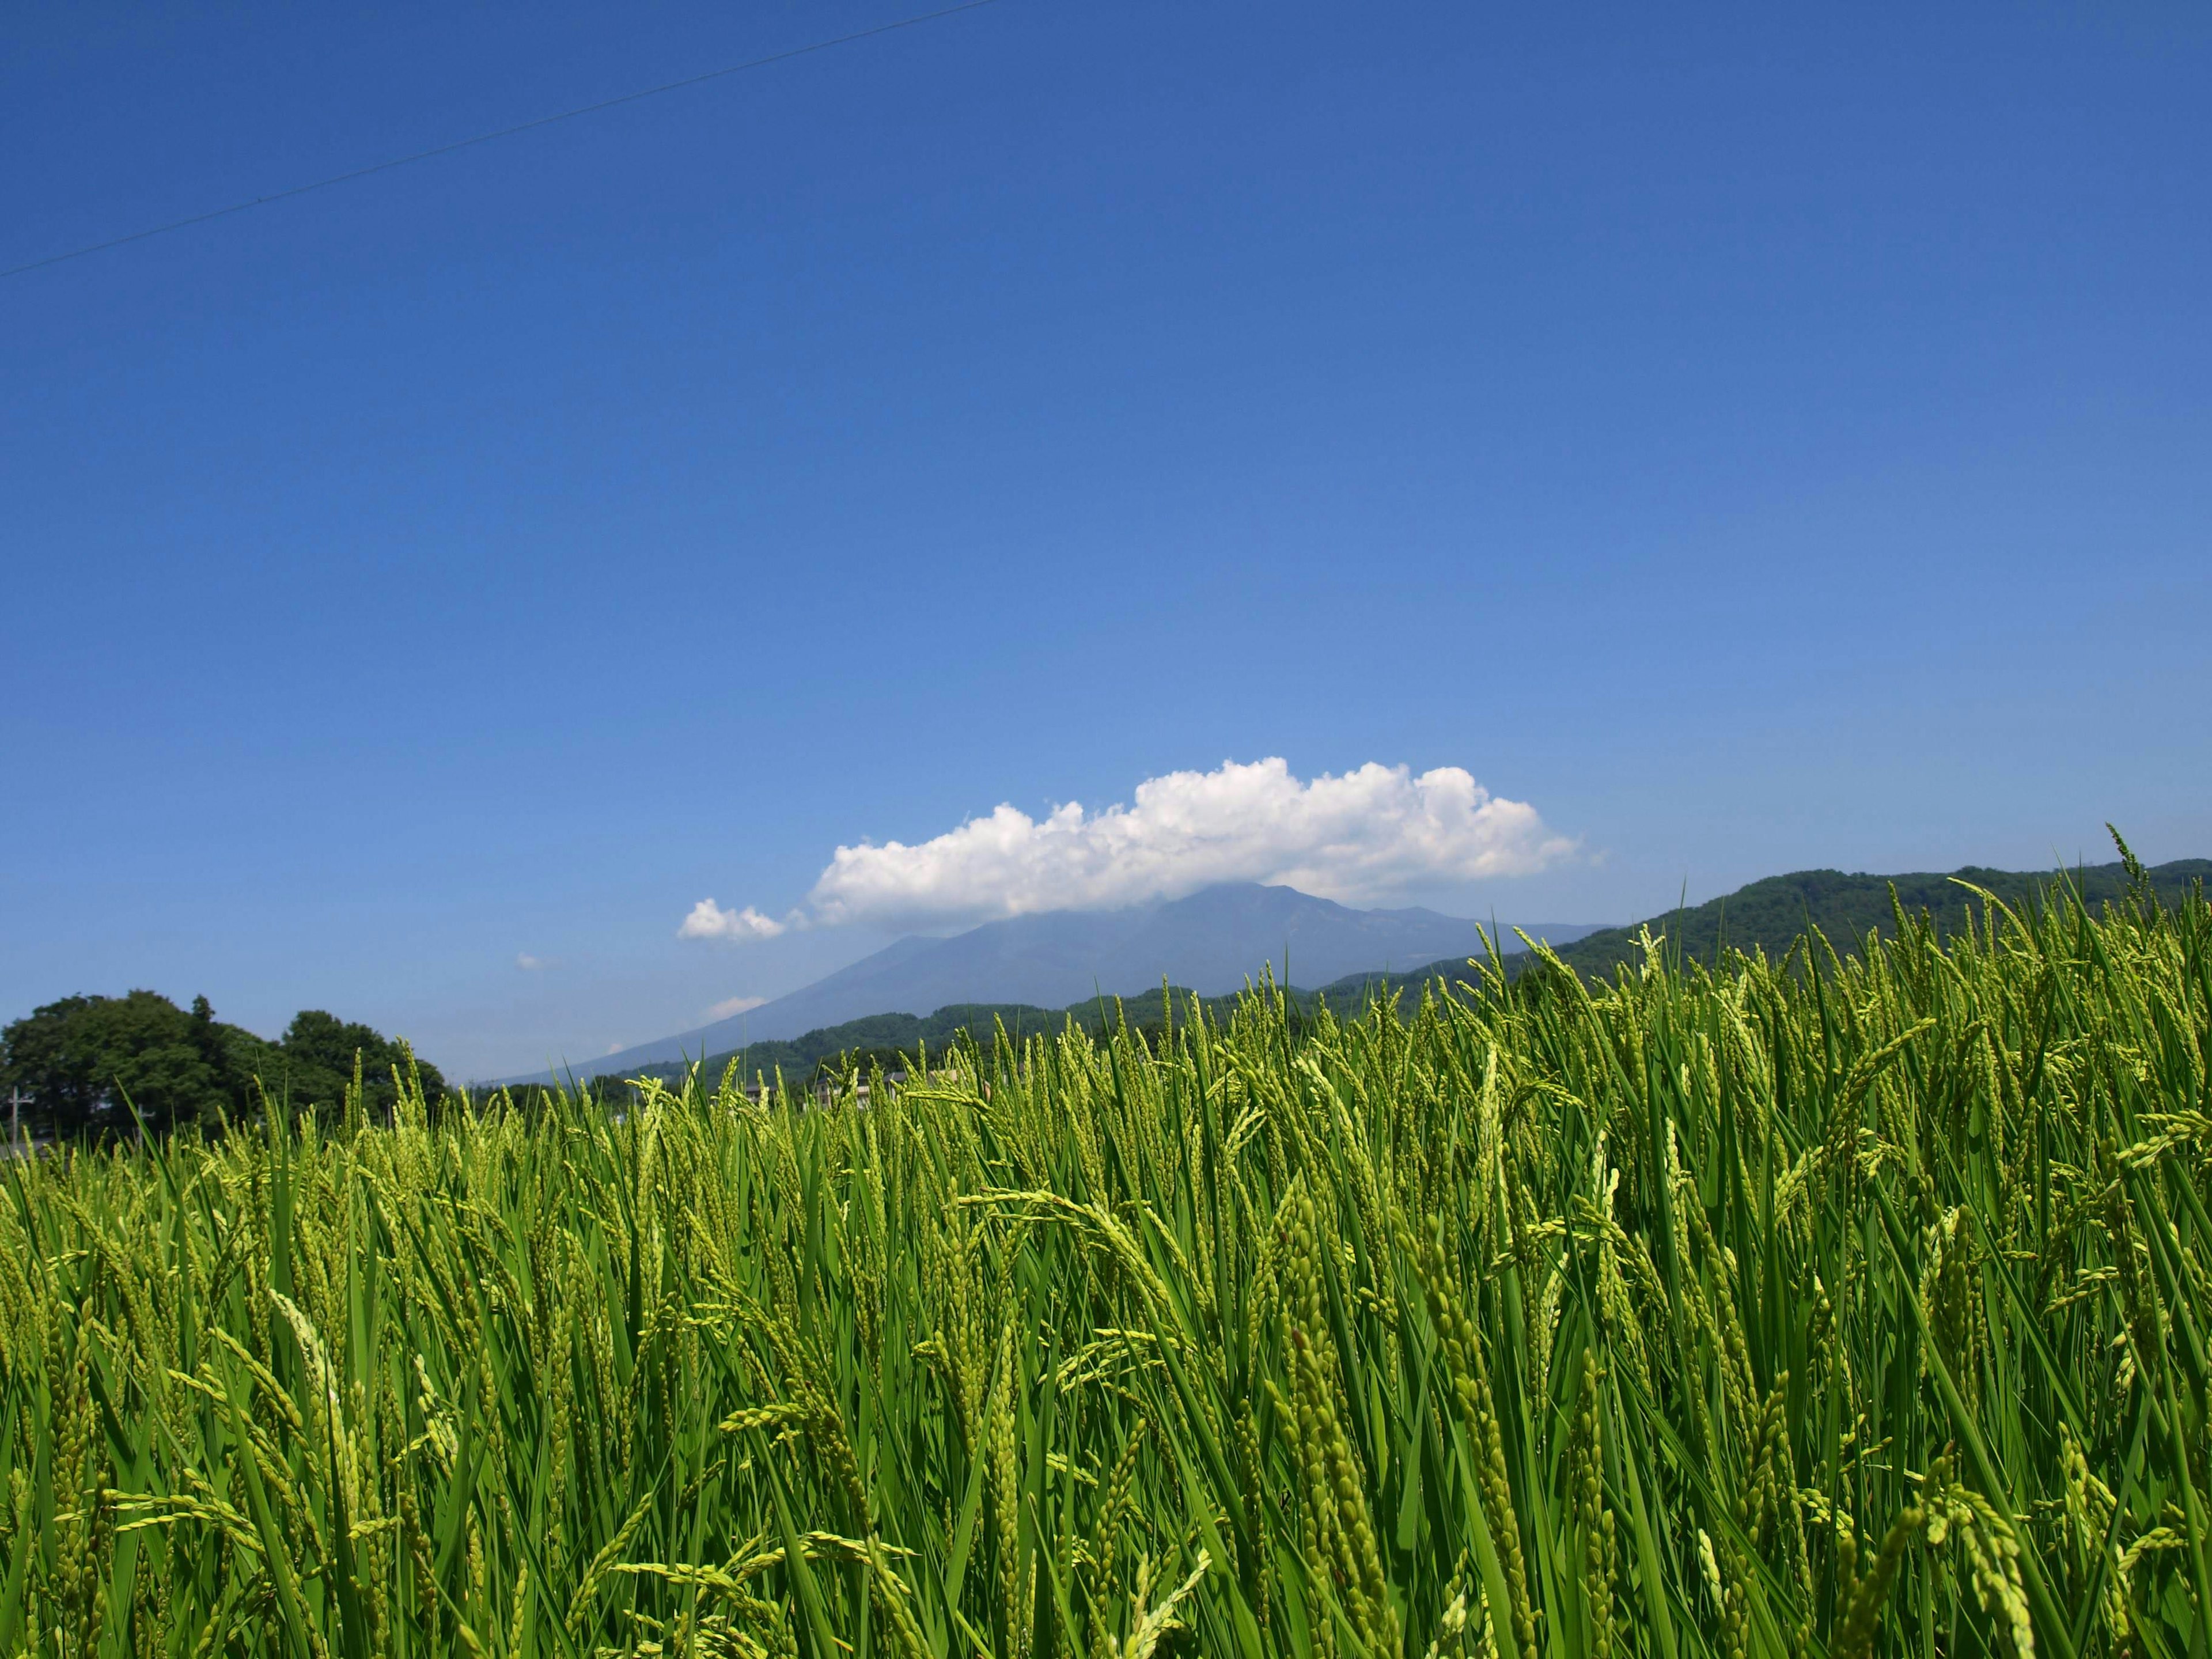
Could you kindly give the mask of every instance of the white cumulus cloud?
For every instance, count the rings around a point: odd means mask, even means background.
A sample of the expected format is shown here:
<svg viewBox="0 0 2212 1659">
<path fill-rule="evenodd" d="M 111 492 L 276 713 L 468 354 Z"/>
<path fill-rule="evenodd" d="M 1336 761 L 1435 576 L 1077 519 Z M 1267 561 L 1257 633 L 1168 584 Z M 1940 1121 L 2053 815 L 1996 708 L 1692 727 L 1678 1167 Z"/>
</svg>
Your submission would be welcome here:
<svg viewBox="0 0 2212 1659">
<path fill-rule="evenodd" d="M 731 1018 L 763 1006 L 769 999 L 757 995 L 734 997 L 718 1002 L 705 1011 L 705 1018 L 710 1021 L 717 1021 Z"/>
<path fill-rule="evenodd" d="M 717 939 L 739 941 L 771 939 L 787 931 L 787 923 L 766 915 L 750 905 L 738 911 L 723 910 L 709 897 L 698 902 L 679 926 L 679 939 Z"/>
<path fill-rule="evenodd" d="M 1132 802 L 1093 812 L 1071 802 L 1036 819 L 1009 804 L 924 842 L 839 846 L 795 918 L 824 925 L 863 923 L 893 930 L 950 926 L 1064 908 L 1108 908 L 1182 896 L 1218 882 L 1251 881 L 1285 885 L 1346 902 L 1373 903 L 1415 884 L 1534 873 L 1573 852 L 1575 843 L 1548 829 L 1533 805 L 1491 795 L 1465 769 L 1443 766 L 1415 775 L 1407 767 L 1374 763 L 1301 781 L 1279 757 L 1247 763 L 1227 762 L 1212 772 L 1179 771 L 1140 782 Z M 750 908 L 733 915 L 702 900 L 681 928 L 684 937 L 768 938 L 787 927 Z"/>
</svg>

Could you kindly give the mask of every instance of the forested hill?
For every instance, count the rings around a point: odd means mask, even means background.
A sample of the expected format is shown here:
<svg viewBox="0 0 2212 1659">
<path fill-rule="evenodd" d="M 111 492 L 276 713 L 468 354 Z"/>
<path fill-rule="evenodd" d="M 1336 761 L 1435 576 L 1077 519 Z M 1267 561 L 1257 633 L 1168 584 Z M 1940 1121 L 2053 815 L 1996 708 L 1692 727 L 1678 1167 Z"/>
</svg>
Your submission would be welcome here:
<svg viewBox="0 0 2212 1659">
<path fill-rule="evenodd" d="M 1156 1026 L 1164 1015 L 1160 993 L 1136 999 L 1094 998 L 1063 1009 L 1022 1004 L 958 1004 L 945 1006 L 925 1017 L 900 1012 L 878 1014 L 823 1027 L 791 1039 L 757 1041 L 743 1049 L 705 1054 L 701 1069 L 709 1079 L 718 1079 L 733 1061 L 748 1086 L 756 1077 L 773 1079 L 779 1074 L 793 1087 L 825 1073 L 878 1063 L 895 1071 L 924 1045 L 933 1053 L 947 1049 L 963 1031 L 988 1042 L 1000 1025 L 1013 1036 L 1060 1032 L 1069 1019 L 1094 1034 L 1126 1017 L 1131 1025 Z M 594 1088 L 648 1076 L 672 1081 L 689 1069 L 684 1061 L 659 1061 L 589 1079 Z M 1180 987 L 1170 993 L 1179 1017 L 1194 994 Z M 1203 998 L 1209 1008 L 1225 1012 L 1233 995 Z M 1311 994 L 1291 994 L 1303 1006 L 1310 1003 Z M 526 1084 L 506 1085 L 522 1092 L 541 1085 Z"/>
<path fill-rule="evenodd" d="M 2051 872 L 2016 872 L 1968 866 L 1951 874 L 1921 872 L 1886 876 L 1814 869 L 1765 878 L 1699 905 L 1654 915 L 1642 923 L 1601 930 L 1554 951 L 1560 960 L 1587 975 L 1607 975 L 1621 964 L 1641 960 L 1638 936 L 1644 928 L 1695 961 L 1711 963 L 1724 946 L 1779 956 L 1811 927 L 1817 928 L 1840 953 L 1846 953 L 1869 933 L 1895 933 L 1892 894 L 1908 915 L 1927 915 L 1945 935 L 1957 930 L 1982 901 L 1960 883 L 1989 890 L 2013 908 L 2036 904 L 2059 877 Z M 2115 863 L 2069 869 L 2064 875 L 2092 908 L 2125 895 L 2130 878 L 2125 864 Z M 2191 858 L 2151 867 L 2142 873 L 2162 901 L 2172 903 L 2197 882 L 2212 883 L 2212 860 Z M 1391 978 L 1407 987 L 1433 978 L 1462 979 L 1468 972 L 1464 961 L 1446 960 Z M 1379 976 L 1356 975 L 1322 988 L 1334 1006 L 1373 992 Z"/>
</svg>

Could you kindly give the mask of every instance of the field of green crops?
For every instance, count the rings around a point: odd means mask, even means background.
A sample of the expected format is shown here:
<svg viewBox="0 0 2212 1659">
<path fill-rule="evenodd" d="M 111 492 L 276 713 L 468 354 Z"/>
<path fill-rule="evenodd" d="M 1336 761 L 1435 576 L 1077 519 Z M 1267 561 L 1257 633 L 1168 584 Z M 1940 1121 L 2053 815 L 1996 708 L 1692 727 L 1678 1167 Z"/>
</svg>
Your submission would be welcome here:
<svg viewBox="0 0 2212 1659">
<path fill-rule="evenodd" d="M 2059 896 L 1942 946 L 1916 930 L 1838 962 L 1823 946 L 1709 974 L 1665 957 L 1599 988 L 1540 971 L 1456 1001 L 1311 1024 L 1255 994 L 1227 1024 L 1181 1019 L 1164 1041 L 1066 1039 L 931 1056 L 932 1081 L 862 1107 L 759 1107 L 713 1079 L 623 1110 L 401 1109 L 395 1124 L 307 1123 L 11 1165 L 0 1220 L 0 1651 L 62 1656 L 802 1654 L 811 1659 L 1143 1659 L 1146 1654 L 1590 1659 L 2012 1653 L 2205 1659 L 2212 1317 L 2212 908 L 2129 902 L 2092 916 Z"/>
</svg>

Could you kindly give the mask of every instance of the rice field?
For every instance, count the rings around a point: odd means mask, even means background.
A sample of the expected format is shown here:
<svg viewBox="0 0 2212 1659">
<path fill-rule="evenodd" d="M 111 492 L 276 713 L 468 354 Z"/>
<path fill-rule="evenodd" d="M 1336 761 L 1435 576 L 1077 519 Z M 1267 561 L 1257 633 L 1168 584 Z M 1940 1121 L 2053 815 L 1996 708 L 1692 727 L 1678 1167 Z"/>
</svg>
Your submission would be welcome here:
<svg viewBox="0 0 2212 1659">
<path fill-rule="evenodd" d="M 270 1119 L 228 1135 L 10 1164 L 0 1206 L 0 1652 L 61 1656 L 804 1655 L 808 1659 L 1139 1659 L 1171 1653 L 1306 1659 L 1766 1659 L 1949 1654 L 2205 1659 L 2212 1320 L 2211 908 L 2131 901 L 2091 914 L 2059 890 L 1943 943 L 1902 916 L 1893 939 L 1700 969 L 1653 949 L 1608 985 L 1470 968 L 1471 997 L 1308 1020 L 1262 991 L 1224 1022 L 1181 1009 L 1164 1036 L 989 1043 L 916 1060 L 918 1084 L 824 1108 L 748 1100 L 735 1077 L 529 1112 L 497 1099 L 438 1109 L 406 1091 L 393 1122 Z"/>
</svg>

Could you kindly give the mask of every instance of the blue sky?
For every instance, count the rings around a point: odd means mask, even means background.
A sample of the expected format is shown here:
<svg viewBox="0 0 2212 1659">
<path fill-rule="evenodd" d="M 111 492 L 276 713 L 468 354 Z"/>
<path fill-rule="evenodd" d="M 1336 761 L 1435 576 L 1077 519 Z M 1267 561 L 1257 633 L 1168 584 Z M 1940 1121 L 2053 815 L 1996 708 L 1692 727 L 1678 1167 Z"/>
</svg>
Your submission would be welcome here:
<svg viewBox="0 0 2212 1659">
<path fill-rule="evenodd" d="M 1110 807 L 1150 778 L 1280 757 L 1292 776 L 1459 768 L 1574 846 L 1529 873 L 1408 880 L 1406 898 L 1518 920 L 1620 921 L 1788 868 L 1910 869 L 2100 857 L 2106 817 L 2154 859 L 2212 854 L 2209 507 L 2212 22 L 2185 7 L 1565 9 L 1000 1 L 993 6 L 0 282 L 1 1020 L 69 992 L 150 986 L 266 1031 L 311 1005 L 405 1032 L 453 1073 L 480 1076 L 665 1035 L 731 998 L 774 994 L 883 942 L 866 920 L 742 944 L 676 936 L 700 898 L 787 915 L 843 844 L 927 841 L 996 808 Z M 0 47 L 0 266 L 902 14 L 873 3 L 19 9 Z"/>
</svg>

